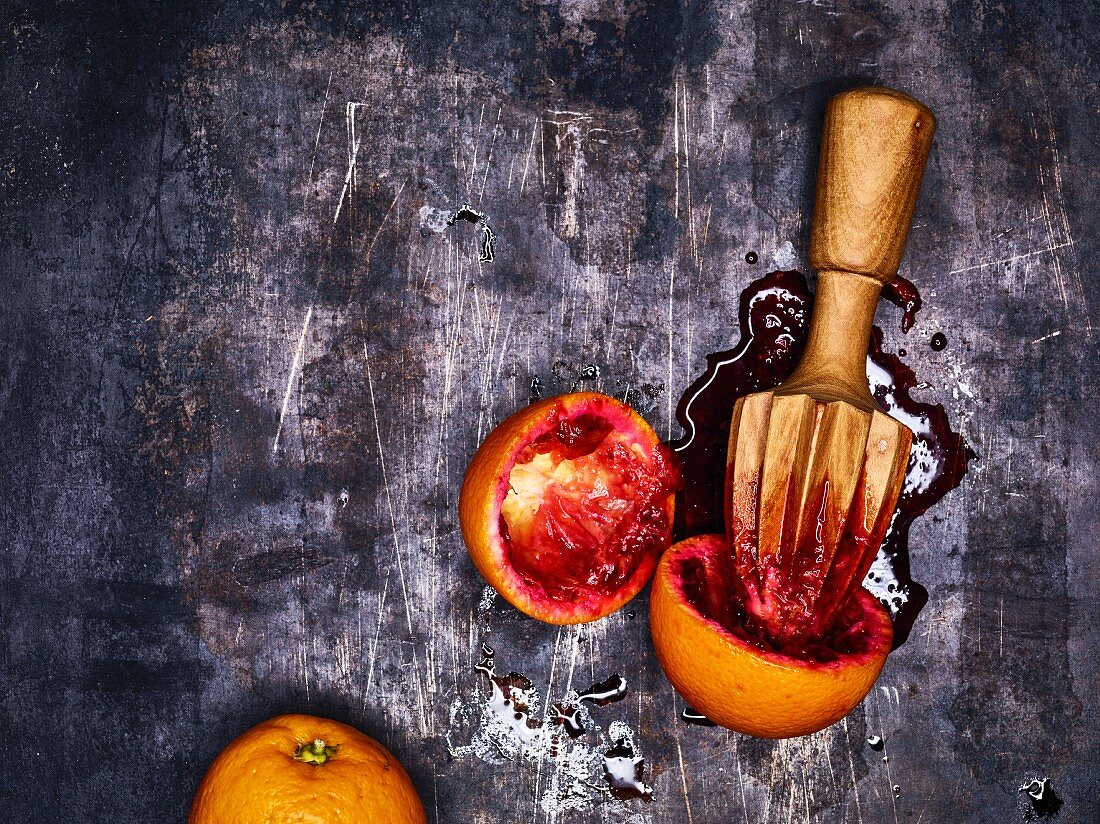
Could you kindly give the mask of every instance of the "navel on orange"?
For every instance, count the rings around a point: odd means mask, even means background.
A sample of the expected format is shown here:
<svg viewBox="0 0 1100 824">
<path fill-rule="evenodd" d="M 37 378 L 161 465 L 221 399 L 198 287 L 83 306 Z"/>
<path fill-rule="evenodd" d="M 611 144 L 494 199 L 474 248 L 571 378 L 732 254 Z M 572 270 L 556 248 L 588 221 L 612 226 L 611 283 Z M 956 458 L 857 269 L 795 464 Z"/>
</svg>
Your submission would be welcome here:
<svg viewBox="0 0 1100 824">
<path fill-rule="evenodd" d="M 189 824 L 327 824 L 331 822 L 353 822 L 360 824 L 425 824 L 427 819 L 415 789 L 401 764 L 379 743 L 350 726 L 339 722 L 305 715 L 279 715 L 252 728 L 230 743 L 214 760 L 200 784 L 190 811 Z"/>
<path fill-rule="evenodd" d="M 459 509 L 461 532 L 477 570 L 509 603 L 530 616 L 555 624 L 581 623 L 609 615 L 635 596 L 650 579 L 661 551 L 670 544 L 675 488 L 679 479 L 668 452 L 646 421 L 626 404 L 600 393 L 571 393 L 538 402 L 512 415 L 490 433 L 471 461 L 461 491 Z"/>
<path fill-rule="evenodd" d="M 697 710 L 724 727 L 762 738 L 781 738 L 814 733 L 845 717 L 866 695 L 876 679 L 892 646 L 893 628 L 885 609 L 870 593 L 858 586 L 842 607 L 834 630 L 820 639 L 790 648 L 776 649 L 737 606 L 730 549 L 723 535 L 701 535 L 677 543 L 663 555 L 654 579 L 650 614 L 652 638 L 661 666 L 677 691 Z"/>
</svg>

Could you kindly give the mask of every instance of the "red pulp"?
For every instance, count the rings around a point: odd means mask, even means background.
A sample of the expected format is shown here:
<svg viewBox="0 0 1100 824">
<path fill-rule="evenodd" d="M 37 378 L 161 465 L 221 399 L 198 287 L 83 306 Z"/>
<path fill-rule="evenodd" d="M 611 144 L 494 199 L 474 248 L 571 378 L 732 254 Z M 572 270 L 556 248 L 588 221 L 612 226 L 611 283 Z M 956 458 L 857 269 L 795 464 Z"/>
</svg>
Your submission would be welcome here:
<svg viewBox="0 0 1100 824">
<path fill-rule="evenodd" d="M 552 601 L 569 601 L 586 592 L 610 596 L 629 580 L 645 559 L 654 559 L 670 542 L 669 496 L 677 487 L 678 475 L 666 447 L 658 445 L 647 451 L 607 419 L 591 413 L 555 420 L 550 430 L 522 449 L 508 477 L 508 488 L 501 508 L 500 529 L 512 568 L 531 586 L 541 588 Z"/>
</svg>

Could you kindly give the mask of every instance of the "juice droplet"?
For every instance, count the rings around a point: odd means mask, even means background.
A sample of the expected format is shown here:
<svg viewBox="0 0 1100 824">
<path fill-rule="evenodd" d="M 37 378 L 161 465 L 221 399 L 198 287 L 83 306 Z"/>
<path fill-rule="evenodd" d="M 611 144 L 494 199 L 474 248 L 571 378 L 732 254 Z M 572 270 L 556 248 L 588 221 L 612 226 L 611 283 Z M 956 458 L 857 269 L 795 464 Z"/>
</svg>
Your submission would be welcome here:
<svg viewBox="0 0 1100 824">
<path fill-rule="evenodd" d="M 572 688 L 558 702 L 544 701 L 530 679 L 515 672 L 499 676 L 495 667 L 492 647 L 481 644 L 482 658 L 473 668 L 486 678 L 489 691 L 486 696 L 479 676 L 472 705 L 466 704 L 459 718 L 452 712 L 452 724 L 457 720 L 464 729 L 470 726 L 468 743 L 449 747 L 448 762 L 459 756 L 472 755 L 491 764 L 507 763 L 521 769 L 526 765 L 543 770 L 547 759 L 556 764 L 554 785 L 543 789 L 543 799 L 549 799 L 555 810 L 585 809 L 593 802 L 606 798 L 651 800 L 653 791 L 643 780 L 645 762 L 635 746 L 635 733 L 625 721 L 611 720 L 605 732 L 591 723 L 590 708 Z M 616 675 L 591 689 L 593 699 L 625 691 L 625 680 Z M 542 717 L 537 716 L 540 706 L 545 708 Z"/>
<path fill-rule="evenodd" d="M 645 763 L 643 758 L 636 756 L 634 750 L 629 741 L 620 738 L 603 756 L 605 777 L 611 796 L 621 800 L 640 798 L 650 803 L 653 799 L 653 789 L 642 781 Z"/>
<path fill-rule="evenodd" d="M 758 262 L 758 254 L 754 251 L 749 251 L 745 256 L 745 260 L 747 264 L 753 265 Z"/>
<path fill-rule="evenodd" d="M 627 681 L 620 675 L 616 674 L 603 681 L 594 684 L 578 696 L 579 700 L 587 700 L 598 706 L 604 706 L 623 699 L 627 693 Z"/>
<path fill-rule="evenodd" d="M 494 258 L 494 244 L 496 236 L 489 224 L 487 215 L 472 208 L 469 203 L 463 203 L 448 219 L 446 223 L 448 227 L 454 226 L 458 221 L 464 221 L 474 224 L 479 227 L 482 233 L 482 238 L 479 250 L 479 261 L 484 262 L 492 262 Z"/>
<path fill-rule="evenodd" d="M 903 313 L 901 324 L 902 332 L 906 333 L 912 328 L 916 315 L 922 307 L 922 300 L 916 287 L 911 281 L 899 276 L 885 285 L 881 293 L 882 298 L 902 309 Z"/>
<path fill-rule="evenodd" d="M 701 713 L 691 707 L 685 707 L 681 714 L 681 719 L 687 723 L 699 726 L 713 727 L 717 726 L 716 724 Z"/>
<path fill-rule="evenodd" d="M 1024 793 L 1031 806 L 1031 812 L 1041 818 L 1051 818 L 1059 811 L 1063 804 L 1062 800 L 1054 793 L 1049 776 L 1032 780 L 1019 788 L 1019 792 Z"/>
<path fill-rule="evenodd" d="M 872 750 L 881 751 L 884 749 L 885 743 L 884 739 L 877 735 L 872 735 L 867 737 L 867 744 Z"/>
<path fill-rule="evenodd" d="M 937 332 L 930 338 L 930 346 L 933 351 L 941 351 L 946 348 L 948 342 L 946 336 L 941 332 Z"/>
<path fill-rule="evenodd" d="M 460 220 L 476 224 L 482 221 L 486 218 L 485 214 L 479 212 L 471 207 L 469 203 L 463 203 L 460 207 L 451 214 L 446 223 L 448 227 L 455 225 Z"/>
<path fill-rule="evenodd" d="M 494 659 L 492 654 L 485 654 L 480 662 L 476 664 L 474 668 L 476 672 L 484 675 L 491 680 L 495 677 Z"/>
</svg>

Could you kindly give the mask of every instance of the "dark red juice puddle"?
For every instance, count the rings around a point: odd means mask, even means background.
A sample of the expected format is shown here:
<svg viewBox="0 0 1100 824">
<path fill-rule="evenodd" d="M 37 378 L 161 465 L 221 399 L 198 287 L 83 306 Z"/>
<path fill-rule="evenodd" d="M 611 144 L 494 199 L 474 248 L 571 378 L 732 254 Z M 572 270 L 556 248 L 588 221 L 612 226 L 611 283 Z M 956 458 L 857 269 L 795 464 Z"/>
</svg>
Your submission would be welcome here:
<svg viewBox="0 0 1100 824">
<path fill-rule="evenodd" d="M 646 801 L 653 801 L 653 789 L 643 782 L 645 764 L 644 759 L 635 755 L 634 749 L 626 739 L 620 739 L 603 756 L 605 777 L 611 796 L 621 800 L 640 798 Z"/>
<path fill-rule="evenodd" d="M 914 440 L 898 506 L 883 544 L 863 585 L 889 609 L 895 625 L 894 648 L 906 639 L 917 616 L 928 600 L 927 590 L 911 578 L 908 542 L 909 530 L 913 521 L 960 484 L 967 471 L 968 462 L 977 456 L 959 433 L 952 430 L 946 411 L 941 404 L 925 404 L 914 400 L 909 393 L 918 383 L 915 372 L 895 355 L 882 351 L 882 330 L 872 328 L 872 339 L 868 365 L 868 377 L 873 396 L 886 412 L 913 430 Z"/>
<path fill-rule="evenodd" d="M 686 433 L 671 445 L 681 463 L 682 486 L 677 496 L 675 538 L 725 531 L 722 499 L 731 413 L 737 397 L 777 387 L 795 369 L 805 347 L 812 299 L 805 276 L 796 271 L 779 271 L 753 281 L 741 294 L 739 309 L 740 340 L 733 349 L 707 355 L 707 370 L 686 390 L 677 407 L 677 418 Z M 904 642 L 928 597 L 926 590 L 910 576 L 908 532 L 913 521 L 960 483 L 974 454 L 960 434 L 952 430 L 943 406 L 916 402 L 909 393 L 918 384 L 914 372 L 895 355 L 882 351 L 882 331 L 874 327 L 869 345 L 868 378 L 873 395 L 887 412 L 914 430 L 914 443 L 897 512 L 864 585 L 888 608 L 895 624 L 894 647 Z M 909 330 L 922 303 L 914 285 L 900 277 L 883 290 L 883 297 L 903 309 L 902 330 Z"/>
<path fill-rule="evenodd" d="M 601 707 L 621 700 L 627 695 L 627 682 L 621 675 L 615 674 L 601 682 L 595 683 L 582 693 L 579 694 L 579 700 L 587 700 Z"/>
<path fill-rule="evenodd" d="M 678 538 L 724 531 L 723 504 L 724 475 L 732 409 L 737 397 L 775 387 L 790 374 L 803 352 L 809 315 L 810 295 L 804 277 L 797 271 L 770 273 L 752 282 L 741 294 L 739 314 L 740 340 L 733 349 L 707 355 L 707 370 L 683 394 L 677 407 L 677 418 L 684 430 L 684 436 L 671 444 L 681 463 L 682 488 L 677 496 L 674 529 Z"/>
</svg>

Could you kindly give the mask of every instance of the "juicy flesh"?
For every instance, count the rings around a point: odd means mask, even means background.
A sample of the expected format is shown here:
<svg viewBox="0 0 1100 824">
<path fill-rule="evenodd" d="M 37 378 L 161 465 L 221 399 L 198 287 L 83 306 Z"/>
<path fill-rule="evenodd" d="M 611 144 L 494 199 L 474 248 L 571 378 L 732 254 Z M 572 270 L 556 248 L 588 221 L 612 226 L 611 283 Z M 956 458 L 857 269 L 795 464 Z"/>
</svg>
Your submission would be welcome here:
<svg viewBox="0 0 1100 824">
<path fill-rule="evenodd" d="M 645 558 L 654 556 L 669 543 L 671 530 L 667 507 L 669 494 L 675 489 L 676 475 L 662 446 L 648 452 L 604 419 L 590 414 L 558 421 L 552 429 L 528 445 L 518 457 L 508 479 L 509 487 L 501 507 L 501 530 L 513 569 L 528 583 L 541 588 L 551 600 L 567 602 L 581 596 L 610 596 L 629 580 Z"/>
<path fill-rule="evenodd" d="M 730 566 L 730 554 L 724 540 L 707 551 L 701 551 L 679 559 L 676 569 L 685 600 L 703 616 L 714 621 L 740 640 L 763 651 L 780 653 L 800 659 L 822 662 L 834 661 L 843 655 L 859 654 L 873 646 L 873 626 L 855 598 L 849 596 L 837 606 L 829 626 L 818 635 L 783 638 L 775 638 L 758 618 L 743 609 L 743 591 L 740 580 Z"/>
<path fill-rule="evenodd" d="M 762 557 L 758 550 L 758 534 L 754 518 L 732 518 L 731 525 L 733 571 L 730 588 L 735 608 L 744 611 L 768 642 L 781 648 L 812 643 L 836 632 L 846 614 L 844 609 L 865 577 L 885 536 L 889 519 L 874 517 L 876 503 L 857 493 L 846 515 L 830 498 L 830 485 L 827 479 L 809 499 L 803 513 L 804 524 L 784 530 L 784 537 L 797 534 L 799 540 L 785 540 L 776 552 Z M 836 539 L 828 540 L 825 536 L 833 533 L 827 523 L 844 524 Z M 734 490 L 751 498 L 757 489 L 753 488 Z M 758 505 L 754 499 L 745 503 L 750 509 Z"/>
</svg>

